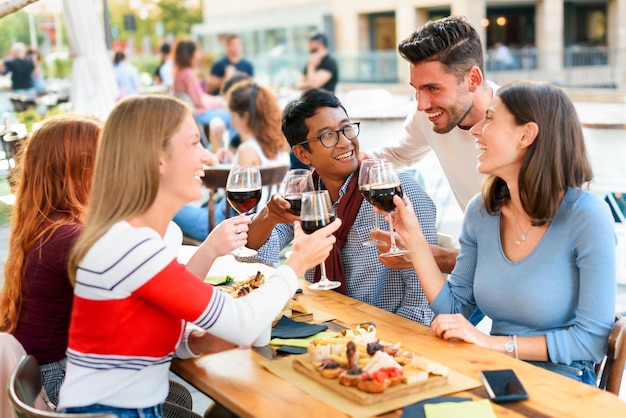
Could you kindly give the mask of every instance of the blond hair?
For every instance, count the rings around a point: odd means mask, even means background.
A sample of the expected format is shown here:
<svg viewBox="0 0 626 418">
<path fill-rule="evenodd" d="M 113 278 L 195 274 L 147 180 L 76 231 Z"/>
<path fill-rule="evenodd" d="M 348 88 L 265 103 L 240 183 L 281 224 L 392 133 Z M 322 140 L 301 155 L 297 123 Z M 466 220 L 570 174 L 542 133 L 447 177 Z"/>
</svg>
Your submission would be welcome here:
<svg viewBox="0 0 626 418">
<path fill-rule="evenodd" d="M 109 116 L 104 126 L 96 158 L 92 189 L 89 200 L 89 211 L 85 227 L 70 256 L 68 268 L 70 280 L 75 285 L 77 266 L 92 246 L 116 223 L 145 213 L 155 201 L 159 185 L 159 160 L 163 150 L 167 148 L 172 137 L 180 128 L 186 116 L 192 115 L 191 107 L 179 100 L 165 95 L 142 95 L 129 97 L 118 103 Z"/>
</svg>

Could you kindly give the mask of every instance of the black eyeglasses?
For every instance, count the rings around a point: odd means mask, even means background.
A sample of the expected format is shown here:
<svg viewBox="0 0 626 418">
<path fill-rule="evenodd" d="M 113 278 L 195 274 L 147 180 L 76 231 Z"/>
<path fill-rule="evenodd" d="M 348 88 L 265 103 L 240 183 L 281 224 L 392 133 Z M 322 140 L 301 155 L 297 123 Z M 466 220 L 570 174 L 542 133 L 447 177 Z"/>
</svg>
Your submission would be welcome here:
<svg viewBox="0 0 626 418">
<path fill-rule="evenodd" d="M 338 130 L 333 130 L 327 131 L 318 136 L 301 142 L 295 145 L 303 145 L 303 144 L 319 140 L 324 148 L 332 148 L 338 143 L 339 139 L 339 135 L 340 131 L 348 140 L 353 140 L 357 138 L 359 134 L 360 130 L 360 122 L 354 122 L 346 125 Z"/>
</svg>

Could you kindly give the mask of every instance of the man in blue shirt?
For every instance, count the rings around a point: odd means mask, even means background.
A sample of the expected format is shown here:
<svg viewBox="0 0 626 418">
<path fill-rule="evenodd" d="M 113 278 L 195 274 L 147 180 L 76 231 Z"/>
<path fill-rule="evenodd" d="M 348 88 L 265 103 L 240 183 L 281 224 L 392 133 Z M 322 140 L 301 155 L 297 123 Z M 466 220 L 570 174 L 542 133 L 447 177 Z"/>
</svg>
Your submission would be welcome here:
<svg viewBox="0 0 626 418">
<path fill-rule="evenodd" d="M 300 100 L 290 103 L 283 112 L 282 129 L 295 154 L 303 163 L 311 165 L 315 169 L 314 185 L 317 190 L 328 190 L 338 217 L 342 219 L 342 226 L 335 234 L 338 242 L 325 263 L 330 279 L 342 282 L 337 290 L 351 297 L 426 325 L 430 324 L 433 316 L 417 277 L 412 269 L 392 269 L 381 264 L 378 260 L 377 247 L 364 246 L 363 242 L 368 240 L 377 215 L 371 204 L 364 200 L 359 192 L 357 183 L 360 166 L 358 158 L 359 144 L 358 140 L 359 124 L 350 120 L 345 109 L 333 94 L 323 89 L 310 89 L 303 94 Z M 257 261 L 272 264 L 278 263 L 280 250 L 293 239 L 293 221 L 301 219 L 288 211 L 290 204 L 279 195 L 274 195 L 268 204 L 255 216 L 248 232 L 248 247 L 258 249 Z M 402 191 L 413 203 L 426 237 L 432 243 L 436 243 L 436 208 L 432 201 L 411 175 L 402 171 L 398 173 Z M 308 271 L 304 277 L 309 281 L 316 281 L 316 268 Z"/>
<path fill-rule="evenodd" d="M 241 39 L 236 35 L 231 35 L 227 37 L 226 48 L 226 56 L 214 63 L 212 67 L 208 80 L 208 92 L 215 95 L 220 94 L 220 90 L 224 82 L 236 72 L 242 72 L 252 76 L 254 75 L 254 69 L 252 63 L 243 58 L 243 49 Z"/>
</svg>

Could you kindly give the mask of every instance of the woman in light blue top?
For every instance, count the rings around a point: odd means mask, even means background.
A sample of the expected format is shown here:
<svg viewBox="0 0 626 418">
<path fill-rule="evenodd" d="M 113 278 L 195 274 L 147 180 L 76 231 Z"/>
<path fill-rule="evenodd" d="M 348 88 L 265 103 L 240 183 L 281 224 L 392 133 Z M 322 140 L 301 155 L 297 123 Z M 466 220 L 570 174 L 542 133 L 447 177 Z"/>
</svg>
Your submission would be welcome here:
<svg viewBox="0 0 626 418">
<path fill-rule="evenodd" d="M 470 130 L 481 153 L 477 158 L 477 170 L 486 175 L 481 192 L 468 204 L 460 237 L 461 248 L 455 268 L 447 281 L 441 276 L 409 202 L 397 198 L 394 225 L 411 252 L 411 259 L 433 311 L 437 314 L 431 325 L 433 333 L 445 339 L 456 338 L 511 355 L 592 385 L 597 382 L 593 367 L 605 355 L 607 339 L 614 321 L 615 295 L 615 231 L 609 207 L 598 197 L 582 188 L 592 179 L 592 170 L 586 154 L 582 130 L 573 104 L 563 91 L 546 83 L 520 82 L 501 87 L 487 109 L 484 118 Z M 490 336 L 480 332 L 467 319 L 478 306 L 493 322 Z"/>
</svg>

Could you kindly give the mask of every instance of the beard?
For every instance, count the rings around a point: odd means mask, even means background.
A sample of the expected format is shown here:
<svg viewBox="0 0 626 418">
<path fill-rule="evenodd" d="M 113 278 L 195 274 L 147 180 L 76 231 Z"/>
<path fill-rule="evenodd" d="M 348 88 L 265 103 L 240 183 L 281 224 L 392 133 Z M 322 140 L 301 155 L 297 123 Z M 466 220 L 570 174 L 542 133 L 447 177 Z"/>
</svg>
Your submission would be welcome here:
<svg viewBox="0 0 626 418">
<path fill-rule="evenodd" d="M 437 125 L 433 125 L 433 131 L 439 134 L 446 134 L 461 124 L 461 123 L 471 111 L 473 107 L 473 102 L 472 98 L 467 90 L 466 90 L 458 94 L 453 106 L 444 110 L 449 117 L 446 125 L 442 127 L 438 127 Z"/>
</svg>

